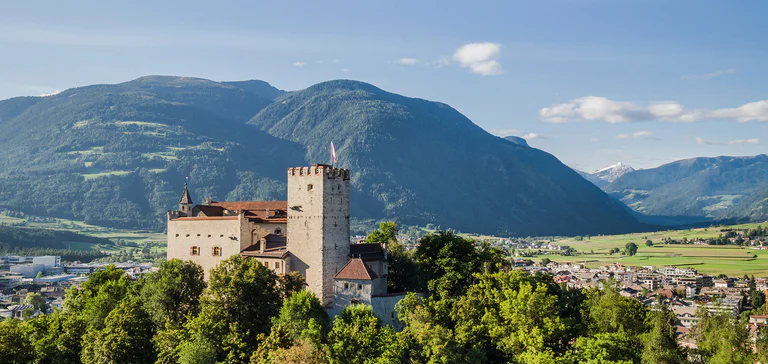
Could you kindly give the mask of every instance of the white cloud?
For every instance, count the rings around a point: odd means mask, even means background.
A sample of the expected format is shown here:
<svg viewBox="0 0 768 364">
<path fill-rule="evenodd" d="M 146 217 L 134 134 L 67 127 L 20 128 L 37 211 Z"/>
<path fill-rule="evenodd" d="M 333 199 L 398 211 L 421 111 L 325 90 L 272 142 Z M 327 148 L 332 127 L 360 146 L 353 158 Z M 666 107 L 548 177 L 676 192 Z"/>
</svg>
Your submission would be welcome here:
<svg viewBox="0 0 768 364">
<path fill-rule="evenodd" d="M 53 91 L 55 92 L 41 94 L 38 96 L 42 97 L 53 96 L 58 94 L 62 91 Z"/>
<path fill-rule="evenodd" d="M 340 70 L 343 72 L 348 72 L 351 70 L 347 68 L 344 68 Z"/>
<path fill-rule="evenodd" d="M 735 108 L 713 109 L 715 110 L 701 109 L 686 110 L 681 104 L 671 101 L 666 101 L 642 105 L 632 102 L 611 100 L 607 98 L 594 96 L 586 96 L 561 104 L 554 104 L 538 111 L 543 121 L 557 123 L 584 120 L 601 120 L 613 123 L 658 120 L 663 120 L 675 122 L 694 122 L 709 119 L 735 119 L 741 122 L 755 121 L 768 121 L 768 100 L 764 100 L 745 104 Z"/>
<path fill-rule="evenodd" d="M 600 139 L 595 137 L 594 137 L 589 140 L 589 141 L 593 143 L 596 143 L 600 141 Z"/>
<path fill-rule="evenodd" d="M 547 138 L 541 135 L 536 133 L 531 132 L 523 136 L 522 137 L 522 138 L 528 140 L 543 139 L 547 139 Z"/>
<path fill-rule="evenodd" d="M 760 144 L 760 140 L 756 138 L 745 139 L 737 140 L 733 140 L 725 142 L 721 142 L 705 140 L 700 137 L 696 137 L 697 144 L 704 145 L 751 145 Z"/>
<path fill-rule="evenodd" d="M 396 60 L 395 63 L 397 63 L 403 65 L 414 65 L 418 63 L 420 61 L 419 60 L 415 58 L 404 57 Z"/>
<path fill-rule="evenodd" d="M 513 135 L 516 135 L 521 133 L 524 131 L 517 129 L 490 129 L 489 132 L 494 135 L 501 137 Z"/>
<path fill-rule="evenodd" d="M 457 61 L 464 68 L 468 68 L 471 72 L 482 75 L 496 75 L 504 73 L 498 60 L 500 53 L 500 45 L 495 43 L 487 42 L 482 43 L 469 43 L 457 49 L 453 55 L 453 60 Z"/>
<path fill-rule="evenodd" d="M 341 61 L 338 59 L 334 59 L 330 62 L 334 63 L 338 63 Z"/>
<path fill-rule="evenodd" d="M 615 137 L 618 139 L 652 139 L 657 140 L 660 138 L 655 137 L 652 132 L 648 131 L 639 131 L 634 133 L 628 134 L 620 134 Z"/>
<path fill-rule="evenodd" d="M 711 73 L 704 74 L 692 75 L 683 76 L 684 79 L 703 79 L 712 78 L 724 75 L 737 73 L 736 72 L 736 70 L 732 68 L 729 69 L 716 71 Z"/>
<path fill-rule="evenodd" d="M 304 62 L 296 62 L 292 64 L 295 66 L 298 67 L 303 67 L 307 64 Z"/>
</svg>

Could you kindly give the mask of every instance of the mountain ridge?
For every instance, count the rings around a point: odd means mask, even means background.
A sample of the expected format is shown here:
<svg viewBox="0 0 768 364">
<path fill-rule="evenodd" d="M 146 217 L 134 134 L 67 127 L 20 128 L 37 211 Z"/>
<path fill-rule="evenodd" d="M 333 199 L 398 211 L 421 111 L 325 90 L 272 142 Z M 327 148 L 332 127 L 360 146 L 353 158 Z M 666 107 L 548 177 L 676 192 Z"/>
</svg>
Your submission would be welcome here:
<svg viewBox="0 0 768 364">
<path fill-rule="evenodd" d="M 463 230 L 511 235 L 573 235 L 622 232 L 645 229 L 622 206 L 548 153 L 493 136 L 447 104 L 390 93 L 371 84 L 350 80 L 331 80 L 297 91 L 283 92 L 262 81 L 232 81 L 224 83 L 195 78 L 168 76 L 149 76 L 118 84 L 84 86 L 43 98 L 0 100 L 0 142 L 9 147 L 0 151 L 0 205 L 38 215 L 72 218 L 109 226 L 163 228 L 165 211 L 175 206 L 185 175 L 195 196 L 214 196 L 220 200 L 285 199 L 285 167 L 329 161 L 328 145 L 334 140 L 341 166 L 353 169 L 352 216 L 365 219 L 391 219 L 410 224 L 434 223 Z"/>
</svg>

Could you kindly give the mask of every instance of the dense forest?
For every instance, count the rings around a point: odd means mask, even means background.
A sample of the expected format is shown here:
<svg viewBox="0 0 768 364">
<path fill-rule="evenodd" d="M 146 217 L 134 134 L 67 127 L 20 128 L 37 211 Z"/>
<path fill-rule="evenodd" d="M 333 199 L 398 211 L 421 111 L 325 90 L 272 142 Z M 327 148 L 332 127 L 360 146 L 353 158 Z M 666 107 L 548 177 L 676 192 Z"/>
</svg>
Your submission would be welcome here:
<svg viewBox="0 0 768 364">
<path fill-rule="evenodd" d="M 314 294 L 302 289 L 303 281 L 299 275 L 278 276 L 254 260 L 233 256 L 211 271 L 209 283 L 204 283 L 202 269 L 190 262 L 166 261 L 157 272 L 134 282 L 114 267 L 93 274 L 86 283 L 67 292 L 64 310 L 22 321 L 8 320 L 0 323 L 0 363 L 466 363 L 749 363 L 768 360 L 768 337 L 758 336 L 753 353 L 744 316 L 700 312 L 701 321 L 693 331 L 699 349 L 684 350 L 677 345 L 673 314 L 661 303 L 650 309 L 635 299 L 621 296 L 615 283 L 603 281 L 603 289 L 574 290 L 555 283 L 549 274 L 530 274 L 511 268 L 501 250 L 442 231 L 424 237 L 412 252 L 390 240 L 392 230 L 383 229 L 374 233 L 368 242 L 390 241 L 390 289 L 412 291 L 396 307 L 405 329 L 397 332 L 381 323 L 368 305 L 351 305 L 332 321 Z"/>
</svg>

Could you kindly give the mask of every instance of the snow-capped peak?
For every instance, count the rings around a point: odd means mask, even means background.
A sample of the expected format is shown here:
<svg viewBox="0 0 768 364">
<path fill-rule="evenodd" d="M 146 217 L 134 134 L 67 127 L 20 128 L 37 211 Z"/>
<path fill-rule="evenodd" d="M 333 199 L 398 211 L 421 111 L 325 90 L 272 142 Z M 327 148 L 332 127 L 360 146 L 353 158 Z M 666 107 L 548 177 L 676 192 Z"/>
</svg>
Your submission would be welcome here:
<svg viewBox="0 0 768 364">
<path fill-rule="evenodd" d="M 627 173 L 634 171 L 634 168 L 621 162 L 617 163 L 601 169 L 593 173 L 597 177 L 610 183 Z"/>
</svg>

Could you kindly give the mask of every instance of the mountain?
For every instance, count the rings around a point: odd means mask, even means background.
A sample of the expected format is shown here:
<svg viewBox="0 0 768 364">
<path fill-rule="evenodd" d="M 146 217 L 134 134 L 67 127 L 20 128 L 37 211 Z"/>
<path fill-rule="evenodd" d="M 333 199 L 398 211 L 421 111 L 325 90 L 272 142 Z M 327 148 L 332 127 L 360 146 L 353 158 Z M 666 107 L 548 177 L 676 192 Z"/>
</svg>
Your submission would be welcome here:
<svg viewBox="0 0 768 364">
<path fill-rule="evenodd" d="M 727 218 L 748 218 L 753 210 L 759 211 L 759 207 L 745 204 L 760 203 L 759 194 L 768 189 L 768 154 L 748 157 L 735 157 L 695 158 L 677 161 L 655 168 L 635 171 L 624 175 L 604 187 L 605 191 L 621 200 L 635 210 L 647 215 L 696 217 L 700 220 Z"/>
<path fill-rule="evenodd" d="M 526 140 L 523 138 L 515 136 L 507 136 L 503 138 L 505 139 L 519 145 L 528 147 L 529 146 Z"/>
<path fill-rule="evenodd" d="M 603 168 L 591 173 L 581 171 L 577 171 L 580 175 L 597 186 L 603 188 L 623 175 L 630 172 L 635 171 L 635 169 L 628 165 L 619 162 L 617 163 Z"/>
<path fill-rule="evenodd" d="M 365 83 L 346 80 L 324 82 L 300 91 L 283 92 L 262 81 L 220 82 L 188 77 L 150 76 L 119 84 L 78 87 L 48 97 L 15 98 L 0 102 L 0 207 L 36 215 L 62 217 L 108 226 L 164 229 L 166 210 L 175 207 L 186 176 L 197 203 L 208 195 L 220 200 L 285 199 L 285 167 L 328 162 L 330 141 L 335 142 L 341 166 L 353 170 L 353 217 L 364 219 L 393 219 L 406 224 L 437 224 L 466 231 L 522 235 L 574 235 L 622 232 L 645 229 L 624 207 L 547 153 L 490 135 L 449 105 L 392 94 Z"/>
<path fill-rule="evenodd" d="M 522 235 L 604 233 L 642 228 L 622 205 L 585 180 L 550 154 L 489 134 L 448 105 L 389 93 L 369 84 L 347 80 L 325 82 L 282 96 L 251 119 L 249 123 L 278 138 L 290 140 L 307 147 L 306 161 L 329 161 L 328 145 L 334 141 L 341 166 L 353 170 L 353 214 L 359 218 L 391 218 L 407 224 L 435 223 L 463 230 Z"/>
<path fill-rule="evenodd" d="M 70 89 L 53 96 L 0 101 L 0 206 L 36 215 L 72 218 L 106 226 L 164 228 L 164 212 L 176 204 L 186 175 L 190 178 L 199 199 L 211 195 L 221 199 L 265 198 L 276 199 L 285 195 L 285 165 L 303 165 L 304 148 L 298 144 L 278 139 L 244 123 L 272 101 L 267 97 L 232 86 L 207 80 L 184 77 L 151 76 L 115 85 L 96 85 Z"/>
</svg>

